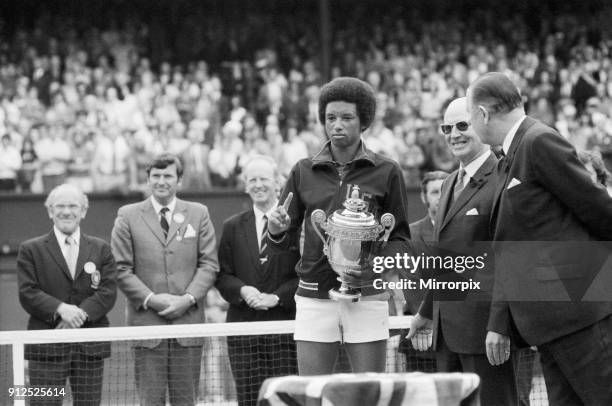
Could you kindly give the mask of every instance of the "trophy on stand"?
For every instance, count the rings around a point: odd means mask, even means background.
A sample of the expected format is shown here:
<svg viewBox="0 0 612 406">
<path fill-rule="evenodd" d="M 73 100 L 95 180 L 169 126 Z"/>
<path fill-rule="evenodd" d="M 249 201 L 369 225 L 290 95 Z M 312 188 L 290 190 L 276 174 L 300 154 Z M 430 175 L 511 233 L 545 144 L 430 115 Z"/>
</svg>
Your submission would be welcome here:
<svg viewBox="0 0 612 406">
<path fill-rule="evenodd" d="M 327 219 L 324 211 L 319 209 L 312 211 L 311 222 L 316 232 L 323 242 L 323 252 L 327 257 L 332 268 L 338 275 L 338 279 L 341 283 L 339 290 L 329 290 L 330 298 L 334 300 L 342 300 L 354 302 L 358 301 L 361 295 L 360 288 L 372 284 L 347 278 L 346 271 L 351 270 L 361 271 L 366 264 L 371 264 L 373 258 L 380 250 L 389 238 L 390 233 L 395 225 L 395 217 L 389 213 L 382 214 L 379 225 L 372 213 L 367 212 L 367 204 L 359 195 L 359 186 L 354 186 L 351 192 L 351 196 L 343 203 L 344 209 L 337 210 Z M 327 235 L 327 239 L 320 233 L 319 227 L 323 229 Z"/>
</svg>

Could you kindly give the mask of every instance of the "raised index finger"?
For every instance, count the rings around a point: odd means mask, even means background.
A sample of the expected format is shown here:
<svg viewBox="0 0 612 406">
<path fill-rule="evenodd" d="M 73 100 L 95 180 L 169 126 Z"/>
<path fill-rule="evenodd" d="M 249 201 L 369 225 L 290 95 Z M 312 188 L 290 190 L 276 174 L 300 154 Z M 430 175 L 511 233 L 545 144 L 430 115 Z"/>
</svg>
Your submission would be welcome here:
<svg viewBox="0 0 612 406">
<path fill-rule="evenodd" d="M 286 210 L 284 211 L 288 211 L 289 208 L 292 200 L 293 198 L 293 192 L 290 192 L 287 196 L 283 204 L 283 208 Z"/>
</svg>

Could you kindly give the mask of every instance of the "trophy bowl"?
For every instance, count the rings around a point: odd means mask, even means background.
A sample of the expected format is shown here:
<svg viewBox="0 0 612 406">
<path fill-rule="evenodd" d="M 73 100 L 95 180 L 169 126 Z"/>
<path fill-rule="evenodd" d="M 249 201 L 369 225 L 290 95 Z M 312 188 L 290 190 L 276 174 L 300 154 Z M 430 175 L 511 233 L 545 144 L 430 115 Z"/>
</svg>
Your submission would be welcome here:
<svg viewBox="0 0 612 406">
<path fill-rule="evenodd" d="M 343 203 L 344 209 L 338 209 L 328 218 L 323 210 L 318 209 L 313 211 L 311 215 L 311 222 L 318 236 L 323 242 L 323 252 L 327 257 L 332 268 L 338 275 L 338 279 L 341 284 L 339 290 L 330 289 L 329 293 L 331 299 L 349 301 L 353 302 L 358 301 L 361 295 L 360 291 L 362 287 L 371 285 L 371 281 L 364 280 L 351 275 L 350 271 L 362 271 L 371 266 L 373 258 L 385 244 L 395 224 L 395 219 L 392 214 L 386 213 L 381 216 L 379 224 L 372 213 L 367 212 L 367 204 L 359 195 L 359 186 L 354 186 L 351 192 L 351 196 Z M 324 230 L 327 238 L 323 236 L 320 229 Z"/>
</svg>

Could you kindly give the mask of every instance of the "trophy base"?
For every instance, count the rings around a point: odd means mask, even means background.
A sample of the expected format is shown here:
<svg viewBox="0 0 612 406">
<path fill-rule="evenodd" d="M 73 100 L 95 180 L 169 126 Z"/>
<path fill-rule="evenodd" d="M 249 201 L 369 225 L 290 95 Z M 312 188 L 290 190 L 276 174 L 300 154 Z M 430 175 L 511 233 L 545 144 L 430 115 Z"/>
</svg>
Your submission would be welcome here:
<svg viewBox="0 0 612 406">
<path fill-rule="evenodd" d="M 343 289 L 341 288 L 339 292 L 333 289 L 329 290 L 329 298 L 335 301 L 356 302 L 360 300 L 361 295 L 359 291 L 352 289 Z"/>
</svg>

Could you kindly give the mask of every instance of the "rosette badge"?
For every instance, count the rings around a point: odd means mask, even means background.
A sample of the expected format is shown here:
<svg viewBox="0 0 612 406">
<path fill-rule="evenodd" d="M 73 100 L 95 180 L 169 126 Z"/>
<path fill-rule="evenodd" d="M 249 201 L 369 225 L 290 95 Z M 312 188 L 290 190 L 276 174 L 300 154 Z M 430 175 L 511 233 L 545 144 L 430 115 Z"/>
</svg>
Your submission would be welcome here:
<svg viewBox="0 0 612 406">
<path fill-rule="evenodd" d="M 175 213 L 173 216 L 173 220 L 178 224 L 182 224 L 185 220 L 185 216 L 181 213 Z"/>
<path fill-rule="evenodd" d="M 99 270 L 97 270 L 96 265 L 92 262 L 87 262 L 84 266 L 84 271 L 88 274 L 90 275 L 91 281 L 91 287 L 94 289 L 98 289 L 101 281 L 101 275 Z"/>
<path fill-rule="evenodd" d="M 351 270 L 361 271 L 368 266 L 388 239 L 391 232 L 395 225 L 395 218 L 391 213 L 386 213 L 381 216 L 379 224 L 372 213 L 367 212 L 367 203 L 359 196 L 359 186 L 354 186 L 351 192 L 351 196 L 343 203 L 344 209 L 337 210 L 327 219 L 324 211 L 319 209 L 312 211 L 311 222 L 317 234 L 323 242 L 323 252 L 327 257 L 332 268 L 338 275 L 338 279 L 341 283 L 339 290 L 329 290 L 330 298 L 335 300 L 358 301 L 361 295 L 360 291 L 363 287 L 371 285 L 371 281 L 361 280 L 349 276 Z M 325 231 L 327 238 L 320 232 L 319 227 Z"/>
<path fill-rule="evenodd" d="M 92 262 L 86 262 L 84 266 L 84 271 L 88 274 L 93 274 L 96 270 L 96 265 Z"/>
</svg>

